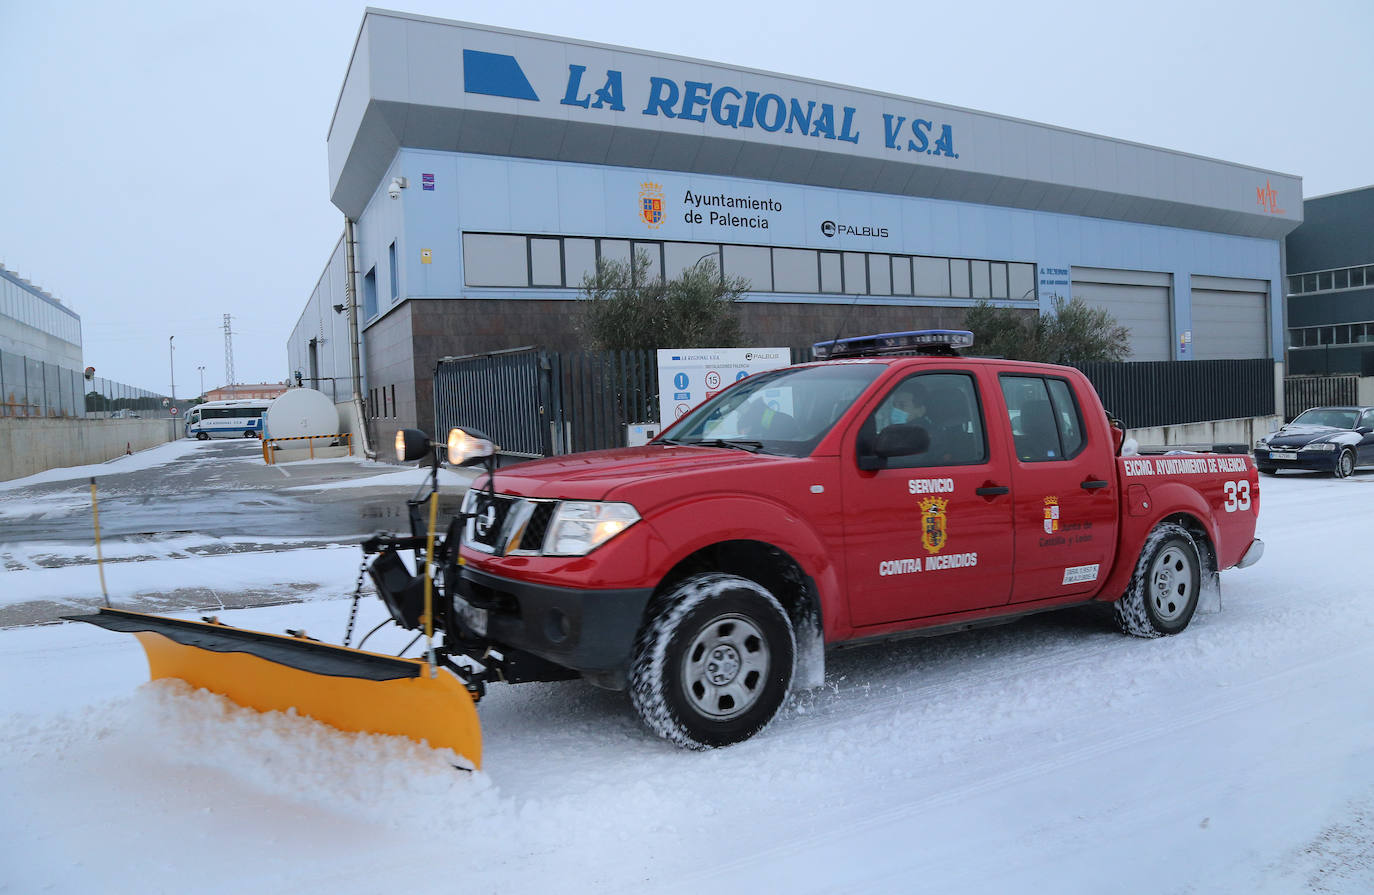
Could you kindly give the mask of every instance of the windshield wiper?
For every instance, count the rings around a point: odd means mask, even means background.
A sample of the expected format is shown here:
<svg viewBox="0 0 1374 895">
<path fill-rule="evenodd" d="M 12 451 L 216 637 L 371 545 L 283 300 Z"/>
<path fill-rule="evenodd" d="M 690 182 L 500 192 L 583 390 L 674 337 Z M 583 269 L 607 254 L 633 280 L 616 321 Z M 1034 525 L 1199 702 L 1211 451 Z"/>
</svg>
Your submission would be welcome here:
<svg viewBox="0 0 1374 895">
<path fill-rule="evenodd" d="M 743 450 L 751 452 L 759 452 L 764 446 L 762 442 L 744 439 L 725 439 L 718 438 L 694 441 L 678 441 L 679 444 L 702 446 L 711 446 Z"/>
</svg>

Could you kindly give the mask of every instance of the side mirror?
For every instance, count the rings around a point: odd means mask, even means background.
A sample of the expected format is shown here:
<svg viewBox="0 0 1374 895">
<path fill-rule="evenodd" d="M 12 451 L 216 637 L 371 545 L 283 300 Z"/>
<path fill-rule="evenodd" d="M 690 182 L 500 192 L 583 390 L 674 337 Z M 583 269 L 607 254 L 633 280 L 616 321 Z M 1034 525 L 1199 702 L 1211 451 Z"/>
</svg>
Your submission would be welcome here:
<svg viewBox="0 0 1374 895">
<path fill-rule="evenodd" d="M 923 454 L 929 450 L 930 444 L 929 432 L 923 427 L 913 424 L 890 425 L 868 445 L 861 445 L 857 461 L 858 468 L 862 470 L 874 470 L 887 468 L 887 462 L 891 457 Z"/>
<path fill-rule="evenodd" d="M 1374 432 L 1374 427 L 1369 426 L 1361 426 L 1356 429 L 1356 433 L 1361 435 L 1366 436 Z"/>
</svg>

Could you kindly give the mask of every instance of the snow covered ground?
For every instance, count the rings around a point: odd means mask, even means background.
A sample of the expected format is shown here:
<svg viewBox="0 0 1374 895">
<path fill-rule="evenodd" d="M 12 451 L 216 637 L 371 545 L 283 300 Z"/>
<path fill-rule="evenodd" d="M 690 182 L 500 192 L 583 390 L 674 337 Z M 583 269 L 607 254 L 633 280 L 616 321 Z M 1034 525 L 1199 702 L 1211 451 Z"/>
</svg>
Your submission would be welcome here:
<svg viewBox="0 0 1374 895">
<path fill-rule="evenodd" d="M 1223 606 L 1176 637 L 1147 642 L 1118 635 L 1105 613 L 1082 608 L 976 632 L 832 654 L 825 689 L 796 694 L 769 730 L 746 744 L 708 753 L 681 752 L 641 730 L 623 697 L 576 682 L 494 687 L 480 707 L 487 752 L 482 773 L 455 772 L 443 755 L 399 739 L 341 734 L 299 717 L 255 714 L 169 682 L 148 685 L 143 654 L 134 639 L 74 623 L 0 631 L 0 892 L 290 892 L 298 895 L 424 891 L 463 893 L 627 892 L 1366 893 L 1374 890 L 1374 525 L 1374 474 L 1343 481 L 1302 476 L 1263 479 L 1261 529 L 1268 551 L 1257 567 L 1223 573 Z M 327 640 L 342 634 L 347 601 L 321 600 L 220 614 L 231 623 L 271 630 L 300 626 Z M 272 553 L 214 557 L 227 584 L 265 580 Z M 299 566 L 328 592 L 351 591 L 352 557 L 335 573 L 327 547 L 320 563 Z M 362 624 L 381 617 L 374 599 Z"/>
</svg>

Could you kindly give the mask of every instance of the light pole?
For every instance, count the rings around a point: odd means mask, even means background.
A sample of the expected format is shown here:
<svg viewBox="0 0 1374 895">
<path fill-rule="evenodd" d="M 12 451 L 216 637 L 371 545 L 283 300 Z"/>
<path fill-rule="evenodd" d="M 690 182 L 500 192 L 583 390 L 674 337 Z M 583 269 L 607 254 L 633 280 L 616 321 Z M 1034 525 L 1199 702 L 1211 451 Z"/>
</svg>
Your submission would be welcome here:
<svg viewBox="0 0 1374 895">
<path fill-rule="evenodd" d="M 200 397 L 204 398 L 205 394 L 204 385 L 204 379 L 203 379 L 205 367 L 204 365 L 198 365 L 197 367 L 200 377 Z"/>
<path fill-rule="evenodd" d="M 174 336 L 169 336 L 169 363 L 171 379 L 171 400 L 175 404 L 175 387 L 174 364 L 174 343 L 173 345 Z"/>
</svg>

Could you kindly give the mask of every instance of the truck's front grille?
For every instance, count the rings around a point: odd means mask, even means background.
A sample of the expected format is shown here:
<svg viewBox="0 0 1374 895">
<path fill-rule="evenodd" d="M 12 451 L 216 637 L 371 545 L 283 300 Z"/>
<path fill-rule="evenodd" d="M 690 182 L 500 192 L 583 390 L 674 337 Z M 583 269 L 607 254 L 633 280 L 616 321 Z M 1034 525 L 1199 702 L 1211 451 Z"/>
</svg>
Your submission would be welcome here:
<svg viewBox="0 0 1374 895">
<path fill-rule="evenodd" d="M 556 506 L 554 501 L 545 501 L 535 505 L 529 521 L 526 526 L 518 548 L 522 550 L 538 551 L 542 550 L 545 536 Z"/>
<path fill-rule="evenodd" d="M 550 521 L 558 501 L 530 499 L 478 491 L 469 511 L 475 514 L 466 524 L 463 542 L 468 546 L 501 556 L 508 552 L 539 553 Z"/>
</svg>

